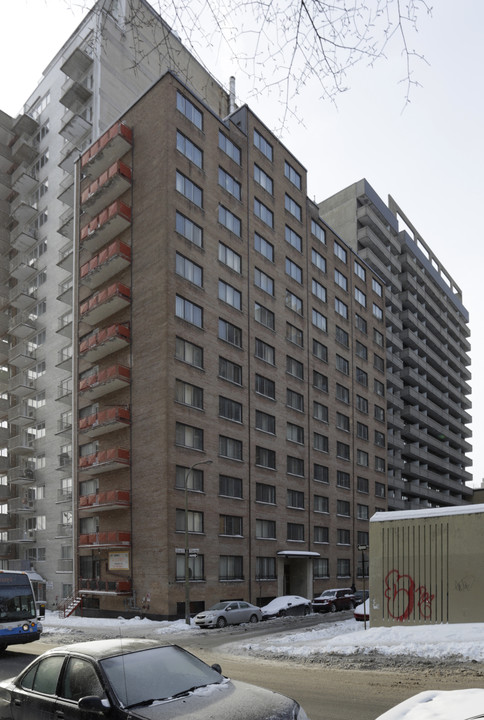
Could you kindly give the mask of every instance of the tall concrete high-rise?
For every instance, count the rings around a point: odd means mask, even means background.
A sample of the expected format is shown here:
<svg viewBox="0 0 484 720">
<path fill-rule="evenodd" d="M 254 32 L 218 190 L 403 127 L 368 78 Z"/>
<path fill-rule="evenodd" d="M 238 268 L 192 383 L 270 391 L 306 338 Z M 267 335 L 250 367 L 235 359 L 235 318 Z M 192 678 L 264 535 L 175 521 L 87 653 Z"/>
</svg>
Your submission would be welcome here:
<svg viewBox="0 0 484 720">
<path fill-rule="evenodd" d="M 361 180 L 320 203 L 321 215 L 380 277 L 386 288 L 386 310 L 389 508 L 396 510 L 458 505 L 471 501 L 473 490 L 465 483 L 473 479 L 467 469 L 470 464 L 470 373 L 468 312 L 463 304 L 461 289 L 392 197 L 386 205 L 366 180 Z"/>
</svg>

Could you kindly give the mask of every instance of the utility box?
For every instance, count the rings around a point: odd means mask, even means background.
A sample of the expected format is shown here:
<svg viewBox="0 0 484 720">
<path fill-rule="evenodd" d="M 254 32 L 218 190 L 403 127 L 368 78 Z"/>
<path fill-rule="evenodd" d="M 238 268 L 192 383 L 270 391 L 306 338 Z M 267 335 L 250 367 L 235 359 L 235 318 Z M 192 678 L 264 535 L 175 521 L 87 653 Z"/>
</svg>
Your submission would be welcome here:
<svg viewBox="0 0 484 720">
<path fill-rule="evenodd" d="M 380 626 L 478 622 L 484 622 L 484 504 L 413 511 L 378 512 L 370 520 L 370 619 L 372 627 Z"/>
</svg>

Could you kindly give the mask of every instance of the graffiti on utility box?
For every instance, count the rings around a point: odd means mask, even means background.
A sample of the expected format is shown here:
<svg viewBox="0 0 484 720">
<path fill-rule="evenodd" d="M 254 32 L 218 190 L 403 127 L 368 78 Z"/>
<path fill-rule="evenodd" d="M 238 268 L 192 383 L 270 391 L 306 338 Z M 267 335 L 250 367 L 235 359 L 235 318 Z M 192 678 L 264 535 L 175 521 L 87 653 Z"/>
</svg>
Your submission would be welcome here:
<svg viewBox="0 0 484 720">
<path fill-rule="evenodd" d="M 431 616 L 432 602 L 435 596 L 429 592 L 423 584 L 417 587 L 413 578 L 407 574 L 400 574 L 397 569 L 390 570 L 385 578 L 385 590 L 384 594 L 387 601 L 387 607 L 388 615 L 394 619 L 404 621 L 410 618 L 414 612 L 422 619 L 428 620 Z"/>
</svg>

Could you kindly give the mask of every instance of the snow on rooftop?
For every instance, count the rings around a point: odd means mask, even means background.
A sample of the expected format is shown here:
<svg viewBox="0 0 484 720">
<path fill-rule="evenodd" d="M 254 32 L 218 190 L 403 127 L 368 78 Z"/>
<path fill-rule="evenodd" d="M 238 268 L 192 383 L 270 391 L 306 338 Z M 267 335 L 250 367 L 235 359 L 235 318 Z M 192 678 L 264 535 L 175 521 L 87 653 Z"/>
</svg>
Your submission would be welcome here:
<svg viewBox="0 0 484 720">
<path fill-rule="evenodd" d="M 435 508 L 430 508 L 418 510 L 391 511 L 385 512 L 377 512 L 370 518 L 370 522 L 377 522 L 397 520 L 418 519 L 429 517 L 449 516 L 453 515 L 476 514 L 484 513 L 484 504 L 469 504 L 449 507 Z"/>
</svg>

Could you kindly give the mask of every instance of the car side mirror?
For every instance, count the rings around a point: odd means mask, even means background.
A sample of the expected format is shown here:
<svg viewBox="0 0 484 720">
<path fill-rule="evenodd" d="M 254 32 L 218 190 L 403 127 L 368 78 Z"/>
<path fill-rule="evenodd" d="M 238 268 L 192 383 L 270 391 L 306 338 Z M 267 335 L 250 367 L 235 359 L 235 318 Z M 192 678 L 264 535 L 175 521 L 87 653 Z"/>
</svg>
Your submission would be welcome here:
<svg viewBox="0 0 484 720">
<path fill-rule="evenodd" d="M 211 668 L 217 672 L 222 675 L 222 671 L 221 666 L 217 663 L 215 663 L 211 665 Z"/>
<path fill-rule="evenodd" d="M 96 696 L 85 696 L 78 701 L 78 705 L 79 709 L 99 714 L 103 714 L 111 708 L 105 705 L 100 697 Z"/>
</svg>

